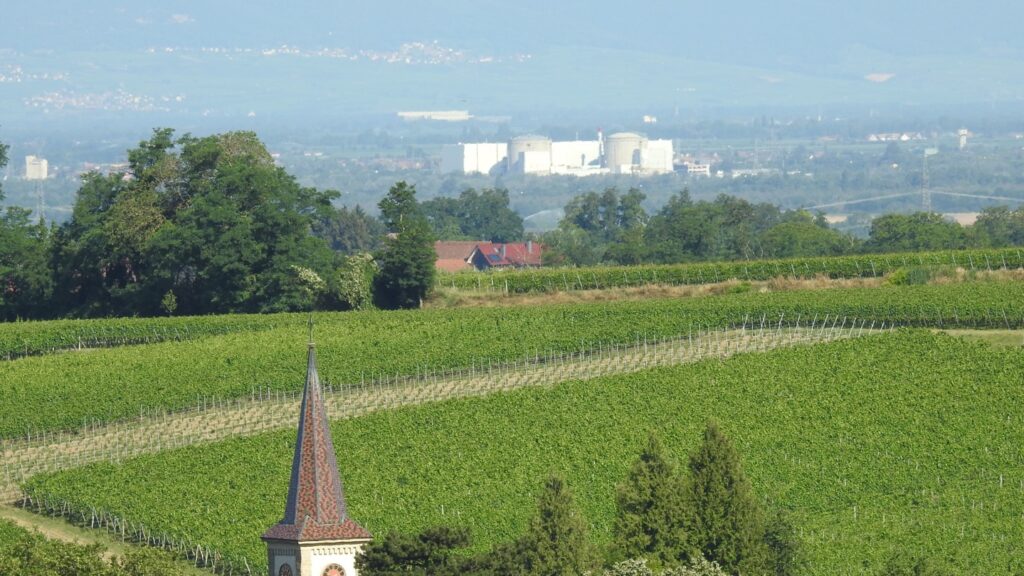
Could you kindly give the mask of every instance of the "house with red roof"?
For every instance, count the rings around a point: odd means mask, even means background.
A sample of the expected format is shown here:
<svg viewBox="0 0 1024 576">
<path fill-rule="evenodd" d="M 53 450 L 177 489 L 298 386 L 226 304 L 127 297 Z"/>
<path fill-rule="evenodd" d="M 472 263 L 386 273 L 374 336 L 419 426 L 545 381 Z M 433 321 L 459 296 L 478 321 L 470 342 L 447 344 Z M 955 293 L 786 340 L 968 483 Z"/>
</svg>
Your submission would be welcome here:
<svg viewBox="0 0 1024 576">
<path fill-rule="evenodd" d="M 438 256 L 436 267 L 439 271 L 454 272 L 473 269 L 484 270 L 495 268 L 517 268 L 542 266 L 543 244 L 530 241 L 515 243 L 471 242 L 457 241 L 437 241 L 434 246 Z"/>
</svg>

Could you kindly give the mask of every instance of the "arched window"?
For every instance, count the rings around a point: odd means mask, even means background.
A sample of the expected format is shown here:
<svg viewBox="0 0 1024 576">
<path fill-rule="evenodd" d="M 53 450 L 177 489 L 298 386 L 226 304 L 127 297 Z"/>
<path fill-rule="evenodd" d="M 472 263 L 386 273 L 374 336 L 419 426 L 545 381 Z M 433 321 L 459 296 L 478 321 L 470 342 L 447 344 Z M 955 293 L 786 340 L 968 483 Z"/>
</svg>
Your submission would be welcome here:
<svg viewBox="0 0 1024 576">
<path fill-rule="evenodd" d="M 327 566 L 323 572 L 321 576 L 345 576 L 345 571 L 340 565 L 336 564 L 332 564 Z"/>
<path fill-rule="evenodd" d="M 285 563 L 286 564 L 282 564 L 278 572 L 278 576 L 294 576 L 292 568 L 289 564 Z"/>
</svg>

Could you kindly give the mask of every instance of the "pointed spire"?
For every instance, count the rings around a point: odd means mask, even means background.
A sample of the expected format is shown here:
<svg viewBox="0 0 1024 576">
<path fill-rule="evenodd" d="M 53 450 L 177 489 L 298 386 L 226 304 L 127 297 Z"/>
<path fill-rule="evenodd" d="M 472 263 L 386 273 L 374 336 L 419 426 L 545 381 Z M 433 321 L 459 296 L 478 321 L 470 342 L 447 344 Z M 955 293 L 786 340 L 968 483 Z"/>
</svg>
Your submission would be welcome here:
<svg viewBox="0 0 1024 576">
<path fill-rule="evenodd" d="M 317 370 L 315 346 L 311 338 L 308 348 L 307 373 L 300 415 L 298 433 L 284 518 L 263 535 L 264 539 L 297 541 L 371 539 L 370 533 L 348 517 L 345 500 Z M 311 337 L 313 324 L 311 315 L 309 323 Z"/>
</svg>

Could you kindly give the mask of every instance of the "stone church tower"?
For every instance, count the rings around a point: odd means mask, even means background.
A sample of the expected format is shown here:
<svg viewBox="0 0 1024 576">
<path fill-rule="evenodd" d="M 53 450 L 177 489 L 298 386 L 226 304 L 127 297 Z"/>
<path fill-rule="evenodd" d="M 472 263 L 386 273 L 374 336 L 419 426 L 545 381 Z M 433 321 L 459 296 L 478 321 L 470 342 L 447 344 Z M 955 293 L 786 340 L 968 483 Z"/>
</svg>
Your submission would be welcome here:
<svg viewBox="0 0 1024 576">
<path fill-rule="evenodd" d="M 372 535 L 348 516 L 316 365 L 315 347 L 311 342 L 308 353 L 307 374 L 300 416 L 298 434 L 284 516 L 282 520 L 265 532 L 262 538 L 267 543 L 269 575 L 274 576 L 358 576 L 353 563 L 364 545 L 372 540 Z"/>
</svg>

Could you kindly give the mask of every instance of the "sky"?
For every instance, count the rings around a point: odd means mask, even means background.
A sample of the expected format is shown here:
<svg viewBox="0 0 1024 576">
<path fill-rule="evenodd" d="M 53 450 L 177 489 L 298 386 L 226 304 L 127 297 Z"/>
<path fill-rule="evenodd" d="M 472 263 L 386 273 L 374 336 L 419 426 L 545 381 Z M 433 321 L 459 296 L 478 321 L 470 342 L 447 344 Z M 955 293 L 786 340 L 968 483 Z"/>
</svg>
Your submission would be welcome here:
<svg viewBox="0 0 1024 576">
<path fill-rule="evenodd" d="M 1024 42 L 1018 26 L 1024 19 L 1024 3 L 1008 0 L 973 2 L 942 0 L 862 0 L 842 2 L 811 0 L 723 0 L 718 2 L 649 0 L 641 3 L 627 2 L 448 0 L 437 2 L 386 0 L 356 2 L 331 0 L 292 0 L 288 2 L 251 0 L 89 0 L 51 0 L 42 3 L 19 2 L 6 6 L 1 46 L 14 49 L 131 50 L 157 43 L 274 45 L 279 43 L 384 48 L 414 38 L 490 50 L 537 51 L 551 45 L 575 45 L 672 53 L 684 52 L 702 59 L 736 63 L 772 63 L 799 66 L 801 62 L 826 62 L 853 45 L 898 56 L 999 53 L 1020 56 Z"/>
<path fill-rule="evenodd" d="M 231 109 L 233 82 L 242 96 L 232 114 L 297 104 L 316 94 L 307 86 L 330 79 L 321 90 L 340 94 L 339 108 L 382 111 L 400 107 L 458 107 L 464 100 L 497 114 L 516 105 L 541 107 L 572 101 L 581 106 L 669 107 L 684 93 L 698 93 L 701 105 L 744 106 L 841 102 L 907 104 L 1024 101 L 1024 35 L 1017 30 L 1024 19 L 1024 3 L 1017 0 L 962 1 L 941 0 L 773 1 L 747 0 L 693 1 L 461 0 L 425 1 L 257 0 L 51 0 L 7 3 L 0 21 L 0 74 L 15 64 L 36 75 L 35 84 L 0 84 L 0 106 L 25 106 L 57 94 L 84 94 L 83 100 L 107 88 L 158 101 L 181 96 L 191 114 Z M 207 56 L 177 54 L 175 62 L 142 56 L 147 49 L 212 47 L 264 49 L 288 45 L 306 49 L 395 50 L 408 42 L 435 42 L 446 47 L 498 59 L 527 54 L 533 59 L 513 66 L 469 69 L 472 65 L 454 64 L 429 71 L 346 67 L 340 62 L 223 61 Z M 402 95 L 404 73 L 417 86 L 416 94 Z M 265 85 L 284 78 L 296 91 Z M 38 76 L 60 72 L 60 82 Z"/>
</svg>

